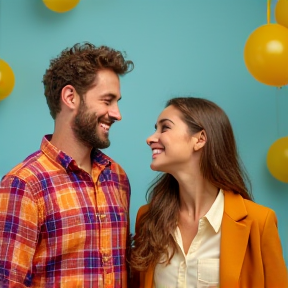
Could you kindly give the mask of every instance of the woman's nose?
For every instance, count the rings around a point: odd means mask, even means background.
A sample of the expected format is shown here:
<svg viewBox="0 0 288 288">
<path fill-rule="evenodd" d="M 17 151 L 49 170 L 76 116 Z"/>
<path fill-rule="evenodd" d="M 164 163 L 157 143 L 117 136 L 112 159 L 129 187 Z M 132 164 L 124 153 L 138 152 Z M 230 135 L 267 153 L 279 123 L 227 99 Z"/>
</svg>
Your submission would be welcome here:
<svg viewBox="0 0 288 288">
<path fill-rule="evenodd" d="M 149 146 L 153 143 L 158 142 L 158 138 L 156 132 L 150 136 L 146 139 L 146 142 Z"/>
</svg>

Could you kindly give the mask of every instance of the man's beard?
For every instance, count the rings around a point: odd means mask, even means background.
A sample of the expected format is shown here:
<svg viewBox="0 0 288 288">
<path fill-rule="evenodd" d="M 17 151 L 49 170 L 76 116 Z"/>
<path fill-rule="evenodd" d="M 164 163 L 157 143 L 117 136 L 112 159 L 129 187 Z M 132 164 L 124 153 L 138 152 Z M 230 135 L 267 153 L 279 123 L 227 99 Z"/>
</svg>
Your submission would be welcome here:
<svg viewBox="0 0 288 288">
<path fill-rule="evenodd" d="M 97 132 L 98 122 L 98 118 L 96 114 L 97 113 L 91 113 L 87 112 L 87 107 L 83 100 L 82 99 L 79 109 L 76 116 L 75 116 L 73 124 L 72 129 L 77 139 L 81 142 L 86 146 L 95 148 L 102 149 L 106 148 L 110 146 L 110 141 L 108 138 L 104 139 L 100 139 L 100 138 Z"/>
</svg>

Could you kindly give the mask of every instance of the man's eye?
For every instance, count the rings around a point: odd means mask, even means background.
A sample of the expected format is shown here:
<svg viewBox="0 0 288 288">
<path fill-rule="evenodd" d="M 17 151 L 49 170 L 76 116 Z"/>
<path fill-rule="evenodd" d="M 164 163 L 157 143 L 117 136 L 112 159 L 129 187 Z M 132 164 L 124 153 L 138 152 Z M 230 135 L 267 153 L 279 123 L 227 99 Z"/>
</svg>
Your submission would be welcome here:
<svg viewBox="0 0 288 288">
<path fill-rule="evenodd" d="M 109 99 L 104 99 L 103 102 L 107 105 L 109 105 L 111 102 L 111 100 Z"/>
</svg>

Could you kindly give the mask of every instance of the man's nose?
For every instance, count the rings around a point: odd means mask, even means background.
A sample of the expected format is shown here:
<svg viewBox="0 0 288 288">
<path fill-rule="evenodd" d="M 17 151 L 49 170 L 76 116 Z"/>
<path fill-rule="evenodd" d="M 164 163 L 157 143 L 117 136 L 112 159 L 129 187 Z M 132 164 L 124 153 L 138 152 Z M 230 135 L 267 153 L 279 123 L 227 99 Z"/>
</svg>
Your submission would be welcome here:
<svg viewBox="0 0 288 288">
<path fill-rule="evenodd" d="M 111 110 L 110 108 L 108 115 L 109 113 L 109 117 L 113 118 L 115 120 L 120 121 L 122 118 L 118 105 L 115 105 L 111 107 Z"/>
</svg>

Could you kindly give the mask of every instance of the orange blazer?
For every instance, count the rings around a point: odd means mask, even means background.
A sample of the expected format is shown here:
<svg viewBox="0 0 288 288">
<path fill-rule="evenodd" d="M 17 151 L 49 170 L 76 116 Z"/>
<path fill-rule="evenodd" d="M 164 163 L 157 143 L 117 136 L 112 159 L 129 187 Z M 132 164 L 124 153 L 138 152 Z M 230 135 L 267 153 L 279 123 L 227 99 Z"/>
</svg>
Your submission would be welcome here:
<svg viewBox="0 0 288 288">
<path fill-rule="evenodd" d="M 230 192 L 224 192 L 224 211 L 221 229 L 220 260 L 220 288 L 288 288 L 287 270 L 283 256 L 280 240 L 277 227 L 277 220 L 274 211 L 268 208 L 242 198 L 241 195 Z M 140 273 L 140 283 L 139 288 L 153 288 L 153 279 L 154 267 L 149 267 L 147 271 Z M 138 211 L 136 223 L 136 231 L 140 216 L 148 210 L 148 205 L 144 205 Z"/>
</svg>

